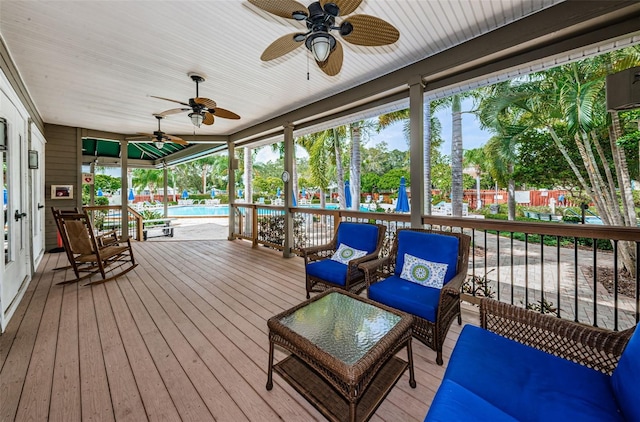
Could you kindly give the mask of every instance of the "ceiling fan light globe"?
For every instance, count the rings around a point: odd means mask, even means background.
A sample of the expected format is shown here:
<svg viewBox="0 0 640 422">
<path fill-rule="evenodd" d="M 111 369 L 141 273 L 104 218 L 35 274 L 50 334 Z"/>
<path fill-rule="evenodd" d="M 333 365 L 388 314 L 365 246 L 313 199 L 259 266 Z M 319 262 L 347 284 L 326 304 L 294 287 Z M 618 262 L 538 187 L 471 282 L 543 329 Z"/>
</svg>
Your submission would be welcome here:
<svg viewBox="0 0 640 422">
<path fill-rule="evenodd" d="M 307 19 L 308 15 L 306 11 L 296 11 L 292 13 L 292 16 L 295 20 L 302 21 Z"/>
<path fill-rule="evenodd" d="M 318 34 L 312 38 L 310 44 L 310 48 L 317 62 L 322 62 L 326 61 L 331 51 L 331 42 L 328 34 Z"/>
<path fill-rule="evenodd" d="M 160 150 L 161 149 L 164 147 L 164 142 L 162 141 L 155 141 L 154 144 L 155 147 Z"/>
<path fill-rule="evenodd" d="M 204 118 L 201 113 L 191 113 L 188 115 L 193 125 L 197 127 L 200 127 L 204 119 Z"/>
</svg>

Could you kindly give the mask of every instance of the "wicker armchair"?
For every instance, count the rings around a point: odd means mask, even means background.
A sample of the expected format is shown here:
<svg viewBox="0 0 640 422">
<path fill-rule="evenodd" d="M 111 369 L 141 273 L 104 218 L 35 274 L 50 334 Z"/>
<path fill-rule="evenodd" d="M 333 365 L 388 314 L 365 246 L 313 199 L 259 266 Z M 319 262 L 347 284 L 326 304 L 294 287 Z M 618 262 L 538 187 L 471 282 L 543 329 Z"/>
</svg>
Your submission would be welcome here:
<svg viewBox="0 0 640 422">
<path fill-rule="evenodd" d="M 389 256 L 361 264 L 359 268 L 364 271 L 367 290 L 369 298 L 386 305 L 414 315 L 413 336 L 437 352 L 436 363 L 442 365 L 442 346 L 450 326 L 456 317 L 461 325 L 460 302 L 460 291 L 467 274 L 470 244 L 471 239 L 468 235 L 457 233 L 439 232 L 421 229 L 401 229 L 398 233 L 393 243 Z M 451 264 L 448 268 L 444 286 L 439 290 L 435 288 L 423 286 L 400 278 L 405 252 L 427 261 L 431 255 L 446 255 Z"/>
<path fill-rule="evenodd" d="M 309 300 L 311 292 L 320 292 L 333 287 L 359 294 L 365 287 L 364 273 L 357 267 L 362 263 L 378 258 L 382 246 L 385 238 L 386 226 L 378 224 L 341 222 L 337 228 L 334 236 L 330 243 L 323 245 L 301 249 L 305 262 L 306 284 L 306 296 Z M 341 244 L 360 250 L 366 251 L 366 255 L 349 261 L 347 265 L 331 259 Z"/>
</svg>

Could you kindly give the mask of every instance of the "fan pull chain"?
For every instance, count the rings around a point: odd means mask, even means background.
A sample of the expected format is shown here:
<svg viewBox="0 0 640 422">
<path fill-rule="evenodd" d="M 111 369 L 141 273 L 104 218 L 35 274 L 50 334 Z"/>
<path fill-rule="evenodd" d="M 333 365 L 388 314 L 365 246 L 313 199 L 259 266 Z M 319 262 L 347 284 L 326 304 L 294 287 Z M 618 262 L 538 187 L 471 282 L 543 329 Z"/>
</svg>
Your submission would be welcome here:
<svg viewBox="0 0 640 422">
<path fill-rule="evenodd" d="M 310 78 L 309 63 L 309 52 L 307 52 L 307 79 L 309 82 Z"/>
</svg>

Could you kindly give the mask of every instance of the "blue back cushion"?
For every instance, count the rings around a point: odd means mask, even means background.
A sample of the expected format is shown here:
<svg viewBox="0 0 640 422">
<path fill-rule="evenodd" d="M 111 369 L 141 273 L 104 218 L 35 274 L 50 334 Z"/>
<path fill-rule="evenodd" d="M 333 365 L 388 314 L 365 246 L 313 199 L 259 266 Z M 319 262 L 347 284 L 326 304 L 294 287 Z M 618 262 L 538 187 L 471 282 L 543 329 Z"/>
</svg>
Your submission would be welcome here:
<svg viewBox="0 0 640 422">
<path fill-rule="evenodd" d="M 337 239 L 337 248 L 341 243 L 359 250 L 365 250 L 369 254 L 375 251 L 377 247 L 378 233 L 378 227 L 375 225 L 364 223 L 357 223 L 341 222 L 338 228 Z"/>
<path fill-rule="evenodd" d="M 626 420 L 632 421 L 640 421 L 640 330 L 636 327 L 635 331 L 627 345 L 612 376 L 612 386 L 619 405 Z"/>
<path fill-rule="evenodd" d="M 445 284 L 455 276 L 458 257 L 459 243 L 459 238 L 452 236 L 406 230 L 398 231 L 398 248 L 396 261 L 395 274 L 400 276 L 404 262 L 404 257 L 405 253 L 429 261 L 448 264 L 444 282 Z"/>
</svg>

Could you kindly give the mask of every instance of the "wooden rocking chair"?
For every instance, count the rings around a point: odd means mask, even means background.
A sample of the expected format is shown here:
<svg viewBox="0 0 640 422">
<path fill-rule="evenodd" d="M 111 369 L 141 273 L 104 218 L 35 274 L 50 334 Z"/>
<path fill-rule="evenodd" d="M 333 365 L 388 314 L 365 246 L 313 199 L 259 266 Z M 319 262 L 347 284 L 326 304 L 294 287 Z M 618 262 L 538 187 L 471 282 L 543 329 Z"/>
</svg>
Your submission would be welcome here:
<svg viewBox="0 0 640 422">
<path fill-rule="evenodd" d="M 86 211 L 70 210 L 59 210 L 52 207 L 53 215 L 61 237 L 70 264 L 69 268 L 73 268 L 76 278 L 58 283 L 63 284 L 75 282 L 89 278 L 96 274 L 100 274 L 101 278 L 86 284 L 99 284 L 116 278 L 130 271 L 137 266 L 129 239 L 124 243 L 119 241 L 116 231 L 111 231 L 99 236 L 95 235 L 90 218 Z"/>
</svg>

